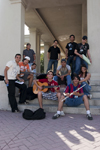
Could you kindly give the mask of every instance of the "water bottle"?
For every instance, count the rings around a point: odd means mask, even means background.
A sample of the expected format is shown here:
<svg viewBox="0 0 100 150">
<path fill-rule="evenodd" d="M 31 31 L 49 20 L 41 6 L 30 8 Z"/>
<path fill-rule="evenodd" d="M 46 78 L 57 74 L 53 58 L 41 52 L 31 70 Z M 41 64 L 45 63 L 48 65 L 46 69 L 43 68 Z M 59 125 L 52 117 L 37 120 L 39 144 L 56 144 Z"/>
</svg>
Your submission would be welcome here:
<svg viewBox="0 0 100 150">
<path fill-rule="evenodd" d="M 8 87 L 9 85 L 7 82 L 6 86 Z"/>
</svg>

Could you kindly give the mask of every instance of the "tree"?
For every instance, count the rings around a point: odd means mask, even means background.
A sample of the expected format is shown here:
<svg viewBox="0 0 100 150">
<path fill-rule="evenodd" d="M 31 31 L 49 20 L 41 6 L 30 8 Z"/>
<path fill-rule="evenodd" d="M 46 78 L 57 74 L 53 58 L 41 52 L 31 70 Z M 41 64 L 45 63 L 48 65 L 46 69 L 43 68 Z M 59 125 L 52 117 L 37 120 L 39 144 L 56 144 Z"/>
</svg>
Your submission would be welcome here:
<svg viewBox="0 0 100 150">
<path fill-rule="evenodd" d="M 40 54 L 40 72 L 43 73 L 44 73 L 44 53 Z"/>
</svg>

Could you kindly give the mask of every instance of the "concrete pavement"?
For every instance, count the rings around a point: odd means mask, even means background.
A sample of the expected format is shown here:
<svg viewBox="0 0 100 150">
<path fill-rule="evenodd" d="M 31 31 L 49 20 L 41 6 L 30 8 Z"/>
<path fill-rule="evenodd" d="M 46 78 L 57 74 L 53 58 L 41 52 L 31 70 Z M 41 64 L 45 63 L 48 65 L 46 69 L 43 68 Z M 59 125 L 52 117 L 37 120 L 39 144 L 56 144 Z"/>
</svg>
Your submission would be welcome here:
<svg viewBox="0 0 100 150">
<path fill-rule="evenodd" d="M 53 120 L 52 117 L 54 113 L 47 113 L 47 117 L 45 119 L 41 120 L 37 120 L 33 121 L 25 120 L 22 117 L 22 113 L 12 113 L 9 111 L 0 111 L 0 150 L 100 150 L 100 116 L 98 115 L 93 115 L 94 120 L 90 121 L 86 119 L 86 115 L 68 114 L 67 113 L 65 117 L 61 117 L 56 120 Z"/>
</svg>

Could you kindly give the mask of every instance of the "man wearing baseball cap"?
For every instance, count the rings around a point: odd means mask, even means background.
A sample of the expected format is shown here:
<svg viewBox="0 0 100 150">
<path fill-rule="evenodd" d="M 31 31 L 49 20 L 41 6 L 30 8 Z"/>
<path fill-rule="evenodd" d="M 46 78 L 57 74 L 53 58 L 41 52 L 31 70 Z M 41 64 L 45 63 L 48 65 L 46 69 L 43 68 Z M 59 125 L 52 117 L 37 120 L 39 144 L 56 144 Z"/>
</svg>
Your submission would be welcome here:
<svg viewBox="0 0 100 150">
<path fill-rule="evenodd" d="M 25 56 L 25 57 L 22 62 L 19 62 L 19 65 L 21 73 L 20 77 L 25 81 L 29 80 L 28 88 L 29 87 L 31 87 L 33 79 L 33 74 L 30 73 L 30 68 L 28 62 L 29 64 L 30 58 L 29 56 Z"/>
<path fill-rule="evenodd" d="M 75 72 L 74 73 L 78 75 L 80 71 L 80 68 L 82 64 L 85 64 L 88 69 L 88 65 L 87 62 L 83 60 L 83 58 L 82 54 L 83 54 L 87 57 L 89 58 L 91 64 L 92 62 L 89 49 L 89 44 L 87 42 L 87 36 L 83 36 L 82 39 L 82 43 L 80 43 L 78 44 L 76 49 L 74 53 L 76 54 L 76 59 L 75 68 Z"/>
</svg>

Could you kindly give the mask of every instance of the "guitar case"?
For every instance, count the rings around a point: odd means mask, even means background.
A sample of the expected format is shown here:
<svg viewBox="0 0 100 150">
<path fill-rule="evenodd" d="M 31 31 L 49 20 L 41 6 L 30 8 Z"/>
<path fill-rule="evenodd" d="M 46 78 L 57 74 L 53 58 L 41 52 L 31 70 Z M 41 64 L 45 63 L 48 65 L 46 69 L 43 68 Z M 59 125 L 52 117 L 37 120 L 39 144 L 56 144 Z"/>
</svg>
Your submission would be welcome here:
<svg viewBox="0 0 100 150">
<path fill-rule="evenodd" d="M 44 119 L 46 116 L 46 112 L 45 114 L 44 109 L 40 108 L 38 109 L 37 110 L 33 112 L 32 110 L 26 109 L 24 111 L 22 115 L 23 118 L 27 120 L 37 120 Z"/>
<path fill-rule="evenodd" d="M 27 89 L 26 100 L 32 100 L 36 98 L 37 98 L 37 94 L 34 94 L 33 91 L 33 87 L 28 87 Z"/>
</svg>

